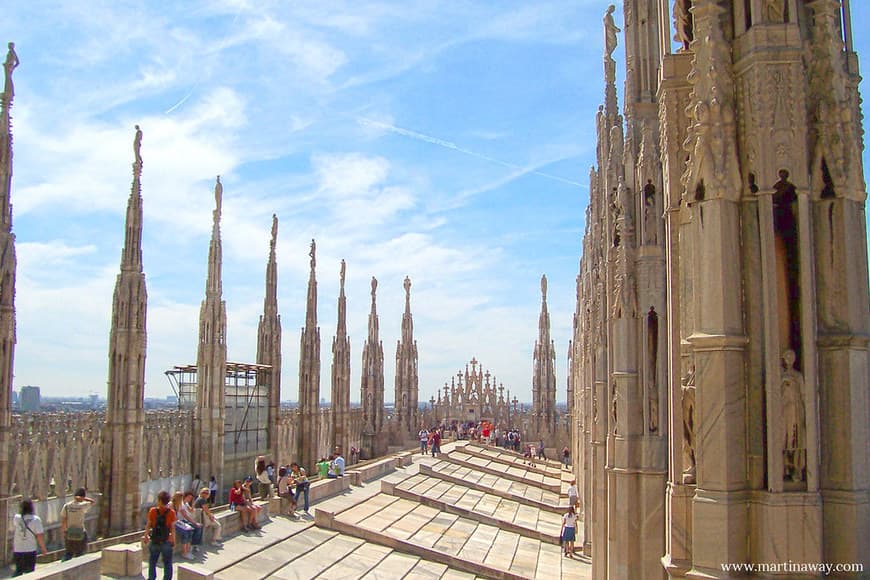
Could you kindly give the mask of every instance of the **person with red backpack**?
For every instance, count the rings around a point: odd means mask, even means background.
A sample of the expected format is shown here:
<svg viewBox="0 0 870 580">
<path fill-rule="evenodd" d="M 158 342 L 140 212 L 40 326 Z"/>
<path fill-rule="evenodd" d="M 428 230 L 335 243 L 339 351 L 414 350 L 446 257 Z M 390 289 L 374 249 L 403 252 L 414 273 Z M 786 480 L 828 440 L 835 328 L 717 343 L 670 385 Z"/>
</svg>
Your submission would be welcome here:
<svg viewBox="0 0 870 580">
<path fill-rule="evenodd" d="M 147 524 L 142 541 L 149 544 L 149 571 L 148 580 L 157 580 L 157 562 L 162 555 L 164 573 L 163 580 L 171 580 L 173 575 L 172 568 L 172 559 L 175 540 L 175 528 L 176 514 L 170 505 L 171 497 L 167 491 L 160 491 L 157 497 L 158 505 L 150 508 L 147 518 Z"/>
</svg>

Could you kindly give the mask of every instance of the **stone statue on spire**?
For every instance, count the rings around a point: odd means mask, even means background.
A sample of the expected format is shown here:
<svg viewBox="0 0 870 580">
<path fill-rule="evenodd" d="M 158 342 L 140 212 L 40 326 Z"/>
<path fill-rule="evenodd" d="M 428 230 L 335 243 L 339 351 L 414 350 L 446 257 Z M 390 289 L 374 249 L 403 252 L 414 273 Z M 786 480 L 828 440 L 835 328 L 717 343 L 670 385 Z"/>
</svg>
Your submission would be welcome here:
<svg viewBox="0 0 870 580">
<path fill-rule="evenodd" d="M 276 247 L 278 227 L 278 219 L 276 214 L 273 214 L 271 233 L 270 247 L 274 251 Z"/>
<path fill-rule="evenodd" d="M 311 240 L 309 256 L 310 256 L 310 266 L 313 271 L 316 265 L 316 243 L 314 239 Z"/>
<path fill-rule="evenodd" d="M 141 170 L 143 162 L 142 161 L 141 152 L 140 154 L 142 139 L 142 131 L 139 125 L 135 125 L 135 134 L 133 146 L 135 159 L 134 166 L 137 170 Z"/>
<path fill-rule="evenodd" d="M 21 63 L 14 48 L 15 47 L 14 42 L 8 42 L 8 51 L 6 59 L 4 63 L 5 77 L 5 86 L 4 91 L 9 103 L 14 95 L 14 88 L 12 80 L 12 74 L 14 70 Z"/>
<path fill-rule="evenodd" d="M 222 198 L 222 192 L 223 190 L 219 174 L 216 178 L 216 182 L 214 192 L 216 205 L 215 214 L 215 219 L 217 220 L 221 214 Z"/>
<path fill-rule="evenodd" d="M 410 298 L 410 294 L 411 284 L 410 278 L 406 275 L 406 276 L 404 280 L 404 287 L 406 295 L 406 302 L 408 302 Z"/>
<path fill-rule="evenodd" d="M 545 303 L 546 302 L 547 292 L 548 285 L 546 275 L 544 274 L 541 279 L 541 283 L 542 299 Z"/>
<path fill-rule="evenodd" d="M 345 285 L 346 273 L 346 263 L 344 259 L 341 260 L 340 277 L 340 284 L 343 289 Z"/>
<path fill-rule="evenodd" d="M 372 300 L 374 303 L 376 296 L 376 292 L 378 284 L 378 283 L 377 279 L 373 276 L 371 282 L 371 292 Z"/>
<path fill-rule="evenodd" d="M 607 9 L 603 22 L 604 22 L 605 40 L 605 49 L 607 57 L 612 59 L 612 54 L 617 46 L 617 33 L 622 31 L 616 26 L 612 15 L 615 10 L 615 6 L 611 4 Z"/>
</svg>

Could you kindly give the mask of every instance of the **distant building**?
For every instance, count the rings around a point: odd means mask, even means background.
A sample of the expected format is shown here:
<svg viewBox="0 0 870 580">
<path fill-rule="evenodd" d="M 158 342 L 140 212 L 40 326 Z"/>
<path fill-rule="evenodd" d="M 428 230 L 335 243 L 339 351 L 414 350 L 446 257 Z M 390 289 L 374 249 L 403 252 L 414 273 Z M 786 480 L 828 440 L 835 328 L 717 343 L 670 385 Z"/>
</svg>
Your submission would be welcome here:
<svg viewBox="0 0 870 580">
<path fill-rule="evenodd" d="M 36 412 L 40 410 L 41 398 L 39 386 L 25 386 L 20 389 L 19 400 L 20 408 L 22 412 Z"/>
</svg>

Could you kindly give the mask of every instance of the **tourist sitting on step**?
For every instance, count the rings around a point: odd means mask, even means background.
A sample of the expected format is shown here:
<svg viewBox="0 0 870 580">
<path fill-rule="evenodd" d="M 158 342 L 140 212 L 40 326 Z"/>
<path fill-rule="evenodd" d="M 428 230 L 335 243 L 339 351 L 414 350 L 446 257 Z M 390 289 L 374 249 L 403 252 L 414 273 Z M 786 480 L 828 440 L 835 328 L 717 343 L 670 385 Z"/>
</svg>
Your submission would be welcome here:
<svg viewBox="0 0 870 580">
<path fill-rule="evenodd" d="M 184 493 L 180 491 L 176 491 L 173 495 L 171 501 L 173 509 L 177 517 L 175 523 L 175 527 L 177 542 L 181 547 L 181 557 L 185 559 L 194 559 L 191 552 L 194 527 L 182 518 L 181 515 L 184 503 Z"/>
<path fill-rule="evenodd" d="M 263 509 L 262 507 L 254 502 L 252 489 L 253 483 L 253 477 L 248 476 L 243 483 L 242 487 L 246 503 L 246 505 L 251 509 L 253 522 L 255 525 L 259 518 L 259 514 Z"/>
<path fill-rule="evenodd" d="M 337 452 L 334 457 L 330 464 L 329 469 L 327 476 L 328 478 L 332 478 L 343 477 L 344 473 L 345 465 L 345 461 L 340 452 Z"/>
<path fill-rule="evenodd" d="M 198 521 L 195 510 L 194 505 L 195 494 L 191 492 L 186 492 L 184 496 L 182 504 L 177 517 L 193 526 L 193 537 L 191 542 L 193 551 L 196 552 L 202 543 L 204 529 L 202 523 Z"/>
<path fill-rule="evenodd" d="M 201 510 L 200 524 L 202 524 L 204 529 L 209 528 L 213 529 L 211 544 L 214 545 L 221 542 L 222 534 L 222 527 L 209 507 L 209 502 L 210 492 L 208 487 L 204 487 L 199 491 L 199 496 L 194 503 L 194 508 Z"/>
<path fill-rule="evenodd" d="M 317 472 L 320 479 L 326 479 L 330 470 L 330 466 L 335 456 L 330 456 L 328 460 L 324 455 L 316 464 Z"/>
<path fill-rule="evenodd" d="M 229 494 L 229 499 L 230 509 L 239 513 L 243 531 L 247 531 L 250 529 L 257 529 L 256 521 L 252 519 L 253 513 L 246 502 L 241 480 L 235 480 Z"/>
<path fill-rule="evenodd" d="M 306 471 L 298 463 L 294 462 L 291 465 L 291 476 L 296 489 L 294 499 L 298 506 L 300 495 L 304 495 L 304 512 L 307 514 L 309 510 L 309 491 L 310 483 L 307 477 Z"/>
<path fill-rule="evenodd" d="M 290 517 L 295 515 L 296 502 L 294 495 L 293 484 L 289 468 L 284 467 L 280 467 L 278 473 L 278 493 L 281 503 L 281 513 L 287 513 Z"/>
</svg>

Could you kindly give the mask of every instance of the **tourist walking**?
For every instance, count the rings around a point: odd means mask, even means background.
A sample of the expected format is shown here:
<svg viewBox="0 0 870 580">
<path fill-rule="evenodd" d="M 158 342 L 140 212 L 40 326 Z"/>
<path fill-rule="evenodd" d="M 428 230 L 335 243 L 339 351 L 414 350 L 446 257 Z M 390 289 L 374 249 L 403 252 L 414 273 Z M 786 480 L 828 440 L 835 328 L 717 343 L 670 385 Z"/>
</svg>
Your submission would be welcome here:
<svg viewBox="0 0 870 580">
<path fill-rule="evenodd" d="M 294 462 L 291 465 L 291 476 L 294 482 L 296 489 L 294 499 L 295 503 L 298 505 L 300 495 L 304 495 L 304 512 L 307 514 L 309 510 L 309 491 L 310 483 L 307 477 L 306 471 L 298 463 Z"/>
<path fill-rule="evenodd" d="M 562 526 L 560 532 L 560 536 L 564 551 L 565 557 L 573 558 L 574 548 L 574 544 L 576 536 L 576 526 L 577 518 L 574 507 L 572 504 L 568 509 L 567 513 L 562 516 Z"/>
<path fill-rule="evenodd" d="M 544 441 L 542 440 L 541 440 L 538 447 L 538 457 L 540 460 L 547 461 L 547 457 L 546 457 Z"/>
<path fill-rule="evenodd" d="M 88 540 L 85 524 L 85 515 L 95 502 L 92 498 L 88 497 L 84 488 L 79 488 L 75 493 L 73 501 L 66 503 L 61 510 L 61 532 L 65 542 L 65 550 L 64 561 L 85 554 Z"/>
<path fill-rule="evenodd" d="M 569 469 L 570 457 L 570 451 L 568 446 L 564 446 L 562 454 L 562 459 L 565 469 Z"/>
<path fill-rule="evenodd" d="M 196 495 L 197 495 L 202 487 L 204 482 L 200 479 L 200 475 L 196 474 L 194 477 L 188 490 L 186 490 Z"/>
<path fill-rule="evenodd" d="M 218 486 L 214 474 L 210 478 L 208 485 L 209 495 L 209 505 L 214 506 L 217 496 Z"/>
<path fill-rule="evenodd" d="M 437 454 L 441 452 L 440 448 L 441 438 L 441 429 L 435 429 L 432 438 L 432 457 L 436 457 Z"/>
<path fill-rule="evenodd" d="M 208 487 L 204 487 L 199 491 L 199 496 L 194 503 L 194 508 L 201 510 L 200 522 L 203 527 L 203 531 L 207 528 L 213 528 L 211 543 L 213 545 L 221 542 L 222 536 L 222 527 L 208 506 L 210 493 Z"/>
<path fill-rule="evenodd" d="M 13 576 L 18 576 L 36 570 L 37 547 L 44 556 L 47 552 L 44 541 L 44 528 L 40 517 L 34 514 L 33 502 L 28 498 L 20 502 L 19 513 L 13 517 L 13 556 L 15 564 L 15 571 Z"/>
<path fill-rule="evenodd" d="M 579 500 L 579 495 L 578 490 L 575 479 L 572 479 L 568 490 L 568 495 L 569 505 L 575 507 L 575 510 L 578 506 Z"/>
<path fill-rule="evenodd" d="M 142 542 L 148 543 L 149 559 L 148 580 L 157 580 L 157 562 L 162 556 L 163 568 L 163 580 L 171 580 L 173 575 L 172 568 L 172 559 L 175 540 L 175 527 L 176 515 L 170 505 L 170 494 L 166 491 L 160 491 L 157 498 L 157 505 L 149 509 L 147 517 L 147 523 Z"/>
<path fill-rule="evenodd" d="M 428 430 L 424 427 L 419 431 L 418 435 L 420 444 L 420 448 L 421 454 L 425 455 L 428 450 L 428 442 L 429 434 Z"/>
</svg>

